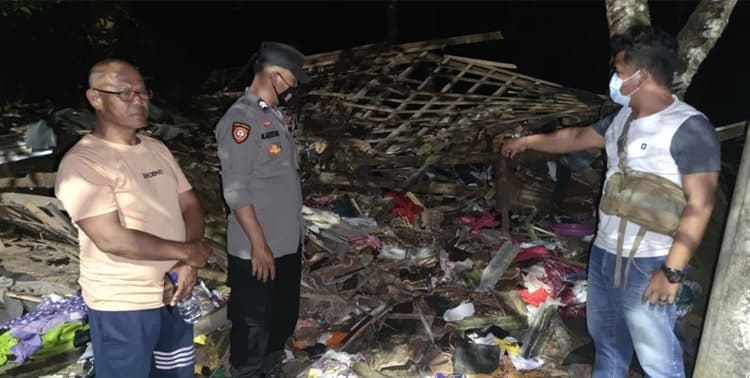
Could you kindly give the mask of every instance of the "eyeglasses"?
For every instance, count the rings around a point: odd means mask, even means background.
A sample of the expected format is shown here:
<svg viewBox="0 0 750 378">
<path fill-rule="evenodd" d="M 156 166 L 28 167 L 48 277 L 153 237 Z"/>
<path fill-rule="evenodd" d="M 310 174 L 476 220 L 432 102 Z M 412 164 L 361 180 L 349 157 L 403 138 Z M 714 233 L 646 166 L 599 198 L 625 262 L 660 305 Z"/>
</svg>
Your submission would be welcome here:
<svg viewBox="0 0 750 378">
<path fill-rule="evenodd" d="M 134 100 L 136 94 L 143 100 L 150 100 L 153 96 L 153 91 L 149 89 L 141 91 L 137 90 L 126 89 L 122 91 L 109 91 L 95 88 L 91 88 L 94 90 L 103 93 L 116 95 L 122 100 L 126 102 L 130 102 Z"/>
</svg>

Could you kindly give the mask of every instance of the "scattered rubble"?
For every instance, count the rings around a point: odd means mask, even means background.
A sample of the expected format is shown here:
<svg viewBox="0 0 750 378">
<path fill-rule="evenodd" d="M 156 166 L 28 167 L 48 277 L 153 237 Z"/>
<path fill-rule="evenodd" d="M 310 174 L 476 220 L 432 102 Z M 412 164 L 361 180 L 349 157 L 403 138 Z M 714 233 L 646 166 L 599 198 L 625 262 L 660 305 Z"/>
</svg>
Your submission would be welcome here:
<svg viewBox="0 0 750 378">
<path fill-rule="evenodd" d="M 530 153 L 511 163 L 496 153 L 499 140 L 593 122 L 611 107 L 606 98 L 519 74 L 514 65 L 446 54 L 445 49 L 453 45 L 494 41 L 503 37 L 497 32 L 398 45 L 372 45 L 310 56 L 307 63 L 314 77 L 300 110 L 293 117 L 300 149 L 307 231 L 299 322 L 287 351 L 286 371 L 298 377 L 446 377 L 463 374 L 514 377 L 580 377 L 582 361 L 571 358 L 589 342 L 585 329 L 586 255 L 593 231 L 602 165 L 595 152 L 561 157 Z M 23 108 L 3 111 L 0 128 L 0 285 L 2 322 L 35 312 L 39 303 L 76 297 L 78 268 L 77 232 L 53 194 L 56 161 L 76 139 L 90 131 L 91 111 L 66 108 L 50 112 Z M 226 283 L 226 254 L 224 248 L 226 212 L 221 196 L 218 161 L 211 127 L 247 82 L 249 73 L 246 67 L 212 75 L 212 92 L 195 97 L 196 107 L 183 114 L 157 101 L 152 107 L 147 133 L 163 140 L 178 159 L 207 212 L 207 237 L 212 241 L 216 257 L 199 275 L 209 290 L 199 289 L 204 315 L 196 326 L 196 373 L 216 377 L 227 373 L 228 323 L 223 299 L 231 295 Z M 79 343 L 41 361 L 7 362 L 0 371 L 19 376 L 37 376 L 43 372 L 62 372 L 84 375 L 91 350 Z M 692 285 L 684 292 L 682 313 L 686 315 L 701 286 Z M 725 139 L 742 135 L 745 122 L 718 129 Z M 567 165 L 569 177 L 560 168 Z"/>
</svg>

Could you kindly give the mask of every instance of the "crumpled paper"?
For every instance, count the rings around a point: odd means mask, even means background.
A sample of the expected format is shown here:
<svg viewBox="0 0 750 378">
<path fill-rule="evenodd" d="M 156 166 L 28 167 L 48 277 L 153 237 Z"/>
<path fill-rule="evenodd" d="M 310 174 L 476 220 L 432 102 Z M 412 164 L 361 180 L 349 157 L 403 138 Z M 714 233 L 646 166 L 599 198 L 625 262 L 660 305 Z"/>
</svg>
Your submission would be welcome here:
<svg viewBox="0 0 750 378">
<path fill-rule="evenodd" d="M 308 378 L 356 378 L 359 376 L 354 372 L 353 367 L 356 362 L 364 362 L 364 358 L 360 353 L 354 354 L 350 354 L 342 352 L 337 352 L 333 350 L 329 350 L 324 354 L 313 364 L 308 373 Z"/>
</svg>

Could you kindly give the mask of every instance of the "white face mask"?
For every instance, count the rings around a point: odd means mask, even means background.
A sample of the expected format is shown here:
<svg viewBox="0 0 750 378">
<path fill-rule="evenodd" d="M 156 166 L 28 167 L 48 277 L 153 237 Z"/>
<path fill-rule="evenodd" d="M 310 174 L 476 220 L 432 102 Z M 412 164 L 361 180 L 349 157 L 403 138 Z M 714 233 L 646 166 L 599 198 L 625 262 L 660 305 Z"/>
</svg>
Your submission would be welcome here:
<svg viewBox="0 0 750 378">
<path fill-rule="evenodd" d="M 629 105 L 630 97 L 641 88 L 639 87 L 634 90 L 634 91 L 627 95 L 622 94 L 621 90 L 623 83 L 629 80 L 635 76 L 641 70 L 638 70 L 624 80 L 619 78 L 616 72 L 612 75 L 609 85 L 610 95 L 612 100 L 616 103 L 626 107 Z"/>
</svg>

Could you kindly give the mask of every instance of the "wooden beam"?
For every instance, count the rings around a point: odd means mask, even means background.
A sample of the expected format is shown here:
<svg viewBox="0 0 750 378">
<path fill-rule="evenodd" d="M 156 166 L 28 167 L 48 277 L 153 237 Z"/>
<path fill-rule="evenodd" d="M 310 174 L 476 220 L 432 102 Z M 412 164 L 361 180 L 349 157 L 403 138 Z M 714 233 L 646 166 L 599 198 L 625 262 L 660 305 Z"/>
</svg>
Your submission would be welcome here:
<svg viewBox="0 0 750 378">
<path fill-rule="evenodd" d="M 498 31 L 488 33 L 472 34 L 446 38 L 407 43 L 394 46 L 384 43 L 369 44 L 351 48 L 309 55 L 305 59 L 306 67 L 317 67 L 329 65 L 337 63 L 340 59 L 344 58 L 368 55 L 391 51 L 393 55 L 418 53 L 431 50 L 437 50 L 448 46 L 477 43 L 491 41 L 495 41 L 503 39 L 502 33 Z"/>
<path fill-rule="evenodd" d="M 750 123 L 750 121 L 743 121 L 716 128 L 716 132 L 718 133 L 720 141 L 725 141 L 741 137 L 745 135 L 747 128 Z"/>
<path fill-rule="evenodd" d="M 448 54 L 443 55 L 450 58 L 453 60 L 460 61 L 471 64 L 476 65 L 482 65 L 506 69 L 517 69 L 516 64 L 484 60 L 464 57 Z"/>
<path fill-rule="evenodd" d="M 508 181 L 508 174 L 507 159 L 498 153 L 494 162 L 495 178 L 495 192 L 496 206 L 501 216 L 501 229 L 504 235 L 510 235 L 510 204 L 511 188 Z"/>
<path fill-rule="evenodd" d="M 344 186 L 378 188 L 397 188 L 401 185 L 398 180 L 386 178 L 369 178 L 363 179 L 346 177 L 329 172 L 320 172 L 317 177 L 319 184 Z M 427 183 L 420 182 L 415 184 L 408 188 L 411 192 L 430 193 L 436 195 L 443 195 L 451 197 L 458 197 L 469 194 L 477 189 L 456 184 L 442 183 L 433 182 Z"/>
<path fill-rule="evenodd" d="M 25 189 L 38 188 L 53 188 L 55 183 L 56 173 L 52 172 L 50 173 L 30 173 L 22 177 L 0 178 L 0 189 L 16 189 L 21 188 Z"/>
</svg>

